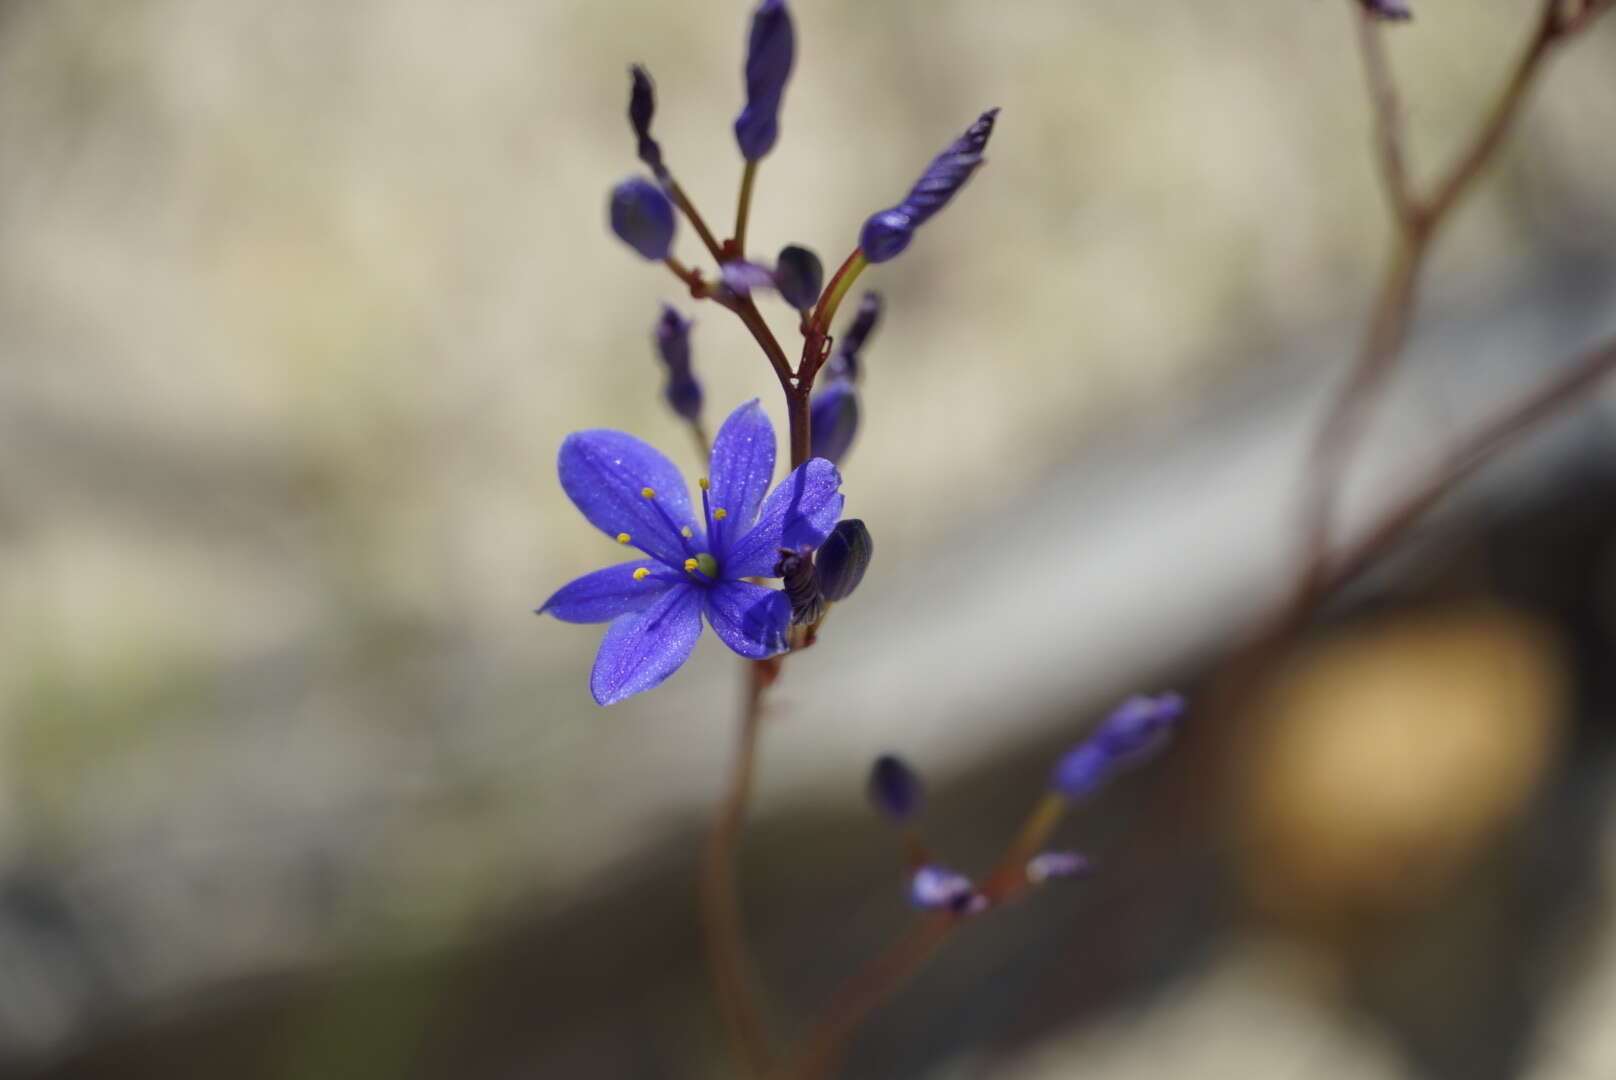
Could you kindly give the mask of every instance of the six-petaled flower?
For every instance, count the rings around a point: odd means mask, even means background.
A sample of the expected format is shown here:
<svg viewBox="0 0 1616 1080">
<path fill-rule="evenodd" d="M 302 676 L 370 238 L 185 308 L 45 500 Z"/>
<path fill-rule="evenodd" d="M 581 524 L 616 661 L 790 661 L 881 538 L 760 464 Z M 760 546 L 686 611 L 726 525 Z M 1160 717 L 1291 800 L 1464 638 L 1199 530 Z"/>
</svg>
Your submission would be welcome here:
<svg viewBox="0 0 1616 1080">
<path fill-rule="evenodd" d="M 844 503 L 837 469 L 824 459 L 810 459 L 769 492 L 777 452 L 773 427 L 756 399 L 734 410 L 713 442 L 708 476 L 700 480 L 701 506 L 695 511 L 682 475 L 663 454 L 635 437 L 619 431 L 600 429 L 570 434 L 560 449 L 558 469 L 563 489 L 590 522 L 617 541 L 648 556 L 587 574 L 559 589 L 538 611 L 574 623 L 610 622 L 590 677 L 595 701 L 607 705 L 660 684 L 685 662 L 701 632 L 703 614 L 726 646 L 746 658 L 761 659 L 786 651 L 793 609 L 785 593 L 744 579 L 773 576 L 781 547 L 817 549 L 838 522 Z"/>
</svg>

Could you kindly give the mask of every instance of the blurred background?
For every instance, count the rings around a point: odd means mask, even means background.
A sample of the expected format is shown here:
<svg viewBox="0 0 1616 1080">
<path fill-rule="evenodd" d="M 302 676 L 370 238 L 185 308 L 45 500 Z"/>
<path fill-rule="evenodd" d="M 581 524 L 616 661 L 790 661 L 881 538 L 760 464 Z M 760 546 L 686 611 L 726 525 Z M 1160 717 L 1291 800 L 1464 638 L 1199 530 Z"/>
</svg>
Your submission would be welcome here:
<svg viewBox="0 0 1616 1080">
<path fill-rule="evenodd" d="M 657 132 L 672 168 L 712 220 L 732 215 L 745 3 L 551 0 L 5 0 L 0 13 L 0 1069 L 18 1077 L 676 1077 L 729 1075 L 699 953 L 692 868 L 728 762 L 742 673 L 710 635 L 667 686 L 606 711 L 590 702 L 586 675 L 600 632 L 532 616 L 554 587 L 617 556 L 561 495 L 553 455 L 567 431 L 604 425 L 636 432 L 694 470 L 686 433 L 660 403 L 649 330 L 676 283 L 608 235 L 606 189 L 637 168 L 623 114 L 631 60 L 658 78 Z M 794 241 L 839 264 L 866 214 L 896 202 L 928 159 L 988 105 L 1003 108 L 986 167 L 902 257 L 865 275 L 889 307 L 866 357 L 862 433 L 844 464 L 849 513 L 869 522 L 877 548 L 871 575 L 777 687 L 740 880 L 776 1033 L 794 1039 L 835 989 L 907 923 L 896 843 L 862 804 L 863 773 L 877 753 L 897 750 L 927 772 L 934 840 L 961 869 L 984 868 L 1038 795 L 1051 760 L 1121 694 L 1175 684 L 1193 693 L 1289 580 L 1305 436 L 1352 353 L 1387 244 L 1347 3 L 816 1 L 795 5 L 799 50 L 777 150 L 763 162 L 750 232 L 760 258 Z M 1106 868 L 973 925 L 863 1031 L 847 1077 L 1591 1078 L 1616 1076 L 1616 779 L 1611 746 L 1616 588 L 1616 414 L 1608 393 L 1551 425 L 1460 491 L 1410 545 L 1346 593 L 1277 666 L 1258 706 L 1205 726 L 1061 831 Z M 1352 492 L 1358 522 L 1457 431 L 1616 328 L 1616 25 L 1602 25 L 1550 65 L 1508 149 L 1437 249 L 1409 361 Z M 1536 3 L 1424 0 L 1393 40 L 1420 176 L 1458 148 L 1525 37 Z M 784 424 L 772 375 L 738 324 L 704 305 L 693 338 L 712 422 L 754 395 Z"/>
</svg>

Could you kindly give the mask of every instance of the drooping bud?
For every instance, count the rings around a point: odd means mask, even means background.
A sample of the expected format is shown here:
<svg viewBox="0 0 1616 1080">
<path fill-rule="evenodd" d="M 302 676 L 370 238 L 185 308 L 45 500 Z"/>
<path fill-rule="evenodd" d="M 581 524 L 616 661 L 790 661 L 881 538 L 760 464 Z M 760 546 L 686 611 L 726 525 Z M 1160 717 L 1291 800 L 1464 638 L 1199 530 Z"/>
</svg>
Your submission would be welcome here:
<svg viewBox="0 0 1616 1080">
<path fill-rule="evenodd" d="M 883 304 L 880 294 L 874 291 L 865 291 L 848 329 L 837 339 L 835 352 L 825 366 L 827 375 L 844 377 L 855 382 L 860 374 L 860 354 L 879 319 Z"/>
<path fill-rule="evenodd" d="M 851 381 L 845 378 L 833 378 L 815 393 L 810 406 L 810 440 L 812 456 L 824 458 L 837 465 L 845 455 L 857 432 L 859 421 L 859 407 L 857 393 Z"/>
<path fill-rule="evenodd" d="M 1363 6 L 1372 16 L 1389 21 L 1405 21 L 1412 18 L 1412 12 L 1405 0 L 1360 0 Z"/>
<path fill-rule="evenodd" d="M 650 134 L 650 127 L 655 111 L 654 86 L 645 67 L 635 63 L 631 68 L 631 91 L 628 116 L 637 141 L 637 155 L 659 180 L 665 182 L 668 178 L 668 172 L 663 162 L 660 147 Z"/>
<path fill-rule="evenodd" d="M 810 625 L 819 621 L 824 613 L 824 609 L 815 572 L 812 547 L 805 545 L 795 551 L 783 547 L 778 549 L 779 558 L 773 570 L 774 575 L 782 578 L 783 587 L 791 603 L 793 625 Z"/>
<path fill-rule="evenodd" d="M 739 296 L 749 296 L 754 289 L 775 289 L 776 282 L 775 275 L 766 267 L 741 259 L 725 261 L 720 268 L 720 276 L 725 286 L 733 293 Z"/>
<path fill-rule="evenodd" d="M 744 70 L 747 103 L 734 122 L 736 138 L 743 157 L 749 161 L 758 161 L 771 150 L 778 136 L 778 116 L 784 89 L 794 63 L 794 30 L 785 0 L 762 0 L 753 15 Z"/>
<path fill-rule="evenodd" d="M 823 267 L 818 257 L 811 250 L 795 245 L 788 245 L 780 250 L 774 273 L 775 284 L 782 298 L 791 306 L 801 312 L 812 308 L 817 301 L 823 284 Z"/>
<path fill-rule="evenodd" d="M 1067 851 L 1051 851 L 1038 853 L 1028 861 L 1025 870 L 1027 880 L 1033 884 L 1039 884 L 1052 879 L 1086 876 L 1094 871 L 1094 860 L 1080 853 Z"/>
<path fill-rule="evenodd" d="M 883 755 L 874 762 L 868 781 L 867 790 L 870 802 L 879 813 L 900 824 L 911 820 L 918 815 L 923 799 L 923 786 L 919 776 L 905 762 L 893 755 Z"/>
<path fill-rule="evenodd" d="M 914 231 L 944 207 L 961 188 L 983 161 L 982 153 L 992 132 L 998 108 L 983 113 L 959 138 L 934 159 L 901 203 L 871 216 L 861 230 L 860 247 L 868 261 L 873 263 L 886 261 L 900 254 L 912 240 Z"/>
<path fill-rule="evenodd" d="M 974 912 L 984 906 L 969 878 L 941 866 L 927 865 L 917 870 L 911 878 L 909 889 L 910 900 L 915 906 L 925 909 L 945 909 L 960 913 Z"/>
<path fill-rule="evenodd" d="M 836 602 L 843 600 L 857 588 L 867 569 L 873 550 L 873 542 L 866 524 L 861 519 L 845 519 L 839 522 L 819 549 L 815 560 L 820 592 L 827 601 Z"/>
<path fill-rule="evenodd" d="M 1075 799 L 1095 791 L 1118 770 L 1138 762 L 1163 745 L 1186 708 L 1185 700 L 1177 693 L 1166 693 L 1153 697 L 1141 695 L 1127 699 L 1108 716 L 1090 738 L 1063 756 L 1055 765 L 1050 785 L 1065 797 Z"/>
<path fill-rule="evenodd" d="M 667 370 L 667 379 L 664 390 L 664 397 L 675 413 L 690 422 L 696 422 L 700 416 L 703 400 L 702 388 L 692 374 L 689 331 L 693 322 L 685 319 L 670 305 L 664 304 L 662 313 L 655 326 L 654 337 L 657 352 Z"/>
<path fill-rule="evenodd" d="M 658 186 L 645 178 L 636 176 L 623 180 L 612 189 L 609 205 L 609 217 L 612 230 L 618 237 L 648 260 L 663 260 L 670 254 L 675 230 L 674 209 L 669 199 Z"/>
</svg>

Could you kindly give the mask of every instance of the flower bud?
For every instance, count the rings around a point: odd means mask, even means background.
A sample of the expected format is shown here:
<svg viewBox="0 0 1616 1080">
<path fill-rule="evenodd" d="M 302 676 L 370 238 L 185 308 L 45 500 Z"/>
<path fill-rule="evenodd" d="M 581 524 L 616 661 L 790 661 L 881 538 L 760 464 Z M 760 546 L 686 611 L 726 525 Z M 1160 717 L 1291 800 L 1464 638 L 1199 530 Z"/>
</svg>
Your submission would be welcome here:
<svg viewBox="0 0 1616 1080">
<path fill-rule="evenodd" d="M 911 879 L 909 890 L 910 901 L 916 906 L 925 909 L 946 909 L 962 913 L 978 910 L 976 889 L 969 878 L 940 866 L 926 865 L 916 871 Z"/>
<path fill-rule="evenodd" d="M 824 609 L 815 572 L 812 546 L 804 545 L 796 550 L 782 547 L 778 549 L 779 558 L 773 569 L 773 575 L 782 578 L 783 589 L 791 604 L 793 625 L 813 625 L 823 617 Z"/>
<path fill-rule="evenodd" d="M 896 823 L 905 823 L 918 815 L 923 799 L 923 786 L 919 776 L 905 762 L 893 755 L 883 755 L 874 762 L 868 781 L 867 792 L 871 803 L 877 811 Z"/>
<path fill-rule="evenodd" d="M 631 91 L 628 116 L 637 141 L 637 155 L 659 180 L 666 180 L 669 174 L 663 163 L 659 144 L 651 137 L 650 128 L 655 109 L 654 86 L 645 68 L 637 63 L 631 66 Z"/>
<path fill-rule="evenodd" d="M 817 301 L 823 284 L 823 267 L 818 257 L 811 251 L 801 246 L 789 245 L 780 250 L 774 273 L 775 284 L 782 298 L 791 306 L 801 312 L 813 307 Z"/>
<path fill-rule="evenodd" d="M 1404 21 L 1412 18 L 1412 12 L 1405 0 L 1360 0 L 1363 6 L 1372 16 L 1389 21 Z"/>
<path fill-rule="evenodd" d="M 857 431 L 859 420 L 859 407 L 857 394 L 850 380 L 843 378 L 833 378 L 829 383 L 816 392 L 810 406 L 810 432 L 811 454 L 838 464 L 848 451 Z"/>
<path fill-rule="evenodd" d="M 647 260 L 662 260 L 669 256 L 675 231 L 674 209 L 669 199 L 657 185 L 637 175 L 624 180 L 613 188 L 609 205 L 610 226 L 616 235 Z"/>
<path fill-rule="evenodd" d="M 998 109 L 994 108 L 984 113 L 958 138 L 933 160 L 902 202 L 897 206 L 876 214 L 867 220 L 861 232 L 860 247 L 869 262 L 884 262 L 901 253 L 912 239 L 914 230 L 927 221 L 950 201 L 984 160 L 982 154 L 991 135 Z"/>
<path fill-rule="evenodd" d="M 654 338 L 657 352 L 669 375 L 664 390 L 664 398 L 675 413 L 691 423 L 699 419 L 703 400 L 702 388 L 692 374 L 689 333 L 692 322 L 683 318 L 672 306 L 664 304 L 662 314 L 655 327 Z"/>
<path fill-rule="evenodd" d="M 1130 698 L 1115 709 L 1089 739 L 1058 760 L 1052 775 L 1051 786 L 1067 798 L 1079 798 L 1097 789 L 1118 770 L 1138 762 L 1164 743 L 1186 706 L 1184 699 L 1176 693 L 1164 693 L 1154 698 L 1142 695 Z"/>
<path fill-rule="evenodd" d="M 765 267 L 745 260 L 736 259 L 724 262 L 720 267 L 720 276 L 723 283 L 731 292 L 739 296 L 749 296 L 755 289 L 771 289 L 775 287 L 775 275 Z"/>
<path fill-rule="evenodd" d="M 1085 876 L 1093 872 L 1094 864 L 1092 859 L 1079 853 L 1067 851 L 1050 851 L 1037 854 L 1028 861 L 1025 870 L 1026 879 L 1033 884 L 1040 884 L 1051 879 Z"/>
<path fill-rule="evenodd" d="M 859 519 L 844 519 L 838 523 L 820 548 L 816 558 L 816 567 L 820 591 L 826 600 L 836 602 L 845 599 L 858 587 L 867 569 L 873 550 L 873 541 L 865 523 Z"/>
<path fill-rule="evenodd" d="M 743 157 L 749 161 L 759 160 L 771 150 L 778 136 L 778 115 L 784 89 L 794 61 L 794 31 L 785 0 L 762 0 L 753 15 L 744 70 L 747 103 L 734 122 L 736 138 Z"/>
<path fill-rule="evenodd" d="M 825 366 L 827 375 L 843 377 L 856 382 L 860 372 L 859 358 L 861 352 L 880 317 L 883 302 L 880 294 L 874 291 L 865 291 L 853 319 L 845 332 L 837 339 L 835 352 Z"/>
</svg>

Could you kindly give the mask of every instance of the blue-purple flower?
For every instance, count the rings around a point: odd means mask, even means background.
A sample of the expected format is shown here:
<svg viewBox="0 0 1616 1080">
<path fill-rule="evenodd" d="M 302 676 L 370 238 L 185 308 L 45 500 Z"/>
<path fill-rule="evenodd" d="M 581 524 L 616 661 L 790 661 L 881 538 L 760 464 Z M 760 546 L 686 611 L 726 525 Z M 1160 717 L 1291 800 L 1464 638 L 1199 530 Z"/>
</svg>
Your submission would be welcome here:
<svg viewBox="0 0 1616 1080">
<path fill-rule="evenodd" d="M 564 490 L 587 519 L 608 536 L 648 557 L 589 573 L 560 588 L 538 611 L 574 623 L 610 622 L 591 675 L 591 691 L 598 704 L 609 705 L 660 684 L 685 662 L 701 632 L 703 614 L 726 646 L 746 658 L 761 659 L 785 651 L 792 612 L 786 594 L 743 579 L 773 576 L 780 548 L 819 547 L 837 523 L 843 507 L 839 474 L 828 460 L 810 459 L 768 493 L 777 451 L 773 427 L 756 399 L 735 409 L 714 439 L 708 477 L 701 480 L 701 512 L 694 511 L 683 476 L 661 452 L 621 431 L 598 429 L 568 435 L 558 455 L 558 473 Z"/>
</svg>

